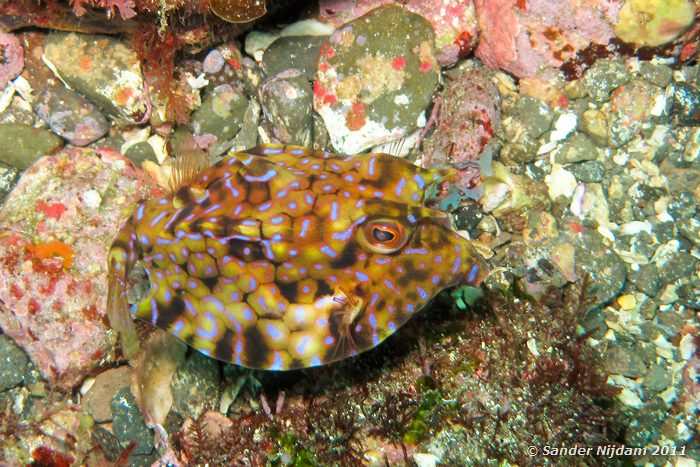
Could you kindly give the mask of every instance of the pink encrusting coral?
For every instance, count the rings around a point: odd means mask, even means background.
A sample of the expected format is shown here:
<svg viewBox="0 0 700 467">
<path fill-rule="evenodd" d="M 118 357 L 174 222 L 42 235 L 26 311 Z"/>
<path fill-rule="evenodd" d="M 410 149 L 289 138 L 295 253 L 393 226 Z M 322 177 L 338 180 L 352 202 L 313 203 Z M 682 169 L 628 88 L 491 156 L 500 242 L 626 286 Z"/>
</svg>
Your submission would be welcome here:
<svg viewBox="0 0 700 467">
<path fill-rule="evenodd" d="M 617 20 L 617 13 L 620 7 L 619 1 L 607 0 L 601 2 L 586 0 L 527 0 L 474 0 L 478 15 L 480 36 L 475 55 L 491 68 L 504 70 L 520 78 L 538 76 L 546 78 L 554 75 L 560 66 L 575 56 L 576 52 L 584 49 L 592 44 L 606 45 L 615 36 L 613 26 Z"/>
<path fill-rule="evenodd" d="M 8 83 L 19 75 L 24 67 L 24 58 L 23 49 L 17 37 L 13 34 L 0 31 L 0 88 L 4 88 Z"/>
<path fill-rule="evenodd" d="M 70 390 L 94 368 L 113 361 L 115 357 L 114 339 L 108 329 L 105 317 L 107 251 L 115 233 L 138 200 L 148 196 L 150 186 L 128 160 L 111 150 L 69 149 L 52 156 L 45 156 L 28 169 L 0 210 L 0 328 L 24 349 L 49 382 L 62 390 Z"/>
</svg>

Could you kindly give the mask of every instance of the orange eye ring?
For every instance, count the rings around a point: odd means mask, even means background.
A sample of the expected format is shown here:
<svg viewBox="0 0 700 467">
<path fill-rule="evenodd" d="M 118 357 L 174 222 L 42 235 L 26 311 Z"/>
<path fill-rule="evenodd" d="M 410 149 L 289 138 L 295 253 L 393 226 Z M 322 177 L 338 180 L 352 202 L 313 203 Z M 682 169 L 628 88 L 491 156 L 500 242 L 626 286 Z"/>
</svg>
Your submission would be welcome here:
<svg viewBox="0 0 700 467">
<path fill-rule="evenodd" d="M 375 219 L 367 222 L 359 229 L 358 240 L 364 247 L 371 251 L 376 253 L 389 254 L 394 253 L 399 250 L 406 244 L 409 235 L 403 224 L 393 219 Z"/>
</svg>

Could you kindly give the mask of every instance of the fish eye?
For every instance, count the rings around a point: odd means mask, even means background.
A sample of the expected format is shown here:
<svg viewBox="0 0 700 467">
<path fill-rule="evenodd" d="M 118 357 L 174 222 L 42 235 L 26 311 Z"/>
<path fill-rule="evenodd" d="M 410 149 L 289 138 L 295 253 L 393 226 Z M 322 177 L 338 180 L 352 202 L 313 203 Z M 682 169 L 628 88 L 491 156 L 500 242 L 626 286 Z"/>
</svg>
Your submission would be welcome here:
<svg viewBox="0 0 700 467">
<path fill-rule="evenodd" d="M 392 219 L 376 219 L 367 222 L 360 228 L 358 238 L 360 242 L 364 247 L 373 252 L 387 254 L 396 252 L 404 246 L 408 239 L 408 233 L 402 223 Z"/>
</svg>

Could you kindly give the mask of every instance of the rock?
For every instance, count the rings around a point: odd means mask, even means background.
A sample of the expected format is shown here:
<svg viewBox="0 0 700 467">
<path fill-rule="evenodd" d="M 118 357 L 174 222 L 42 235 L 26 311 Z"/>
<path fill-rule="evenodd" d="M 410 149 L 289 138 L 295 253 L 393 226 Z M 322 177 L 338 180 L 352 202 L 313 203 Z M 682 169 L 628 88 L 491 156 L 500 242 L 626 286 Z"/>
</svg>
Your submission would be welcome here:
<svg viewBox="0 0 700 467">
<path fill-rule="evenodd" d="M 567 171 L 571 172 L 575 176 L 577 180 L 587 183 L 598 183 L 602 181 L 605 174 L 605 168 L 603 164 L 597 161 L 586 161 L 578 163 L 570 164 L 565 167 Z"/>
<path fill-rule="evenodd" d="M 179 367 L 173 376 L 170 384 L 173 398 L 172 410 L 184 417 L 198 418 L 207 408 L 218 408 L 220 374 L 219 363 L 215 360 L 205 356 L 198 352 L 192 352 L 183 365 Z"/>
<path fill-rule="evenodd" d="M 587 89 L 590 96 L 597 102 L 606 102 L 609 98 L 612 91 L 628 82 L 630 78 L 630 74 L 625 65 L 620 62 L 606 59 L 602 59 L 596 61 L 590 69 L 586 71 L 583 77 L 583 81 Z"/>
<path fill-rule="evenodd" d="M 245 111 L 248 106 L 248 101 L 242 92 L 236 90 L 228 84 L 217 86 L 204 100 L 200 108 L 193 114 L 191 123 L 195 137 L 202 137 L 213 138 L 208 150 L 214 157 L 227 151 L 231 141 L 236 135 L 240 131 Z"/>
<path fill-rule="evenodd" d="M 16 168 L 1 162 L 0 163 L 0 204 L 2 203 L 8 194 L 9 194 L 19 178 L 19 173 Z"/>
<path fill-rule="evenodd" d="M 28 371 L 29 360 L 26 355 L 22 351 L 10 338 L 5 335 L 0 334 L 0 393 L 17 386 L 25 381 L 25 376 Z"/>
<path fill-rule="evenodd" d="M 144 141 L 131 145 L 125 152 L 125 156 L 135 163 L 137 166 L 141 166 L 142 162 L 149 161 L 156 163 L 158 162 L 156 154 L 154 149 L 152 145 L 145 141 Z"/>
<path fill-rule="evenodd" d="M 421 17 L 397 6 L 385 6 L 373 10 L 365 16 L 355 19 L 333 33 L 323 45 L 320 53 L 317 78 L 314 84 L 314 108 L 322 116 L 336 150 L 341 153 L 350 154 L 402 137 L 424 124 L 424 113 L 436 88 L 440 71 L 434 48 L 434 33 L 429 23 Z"/>
<path fill-rule="evenodd" d="M 618 345 L 610 344 L 605 354 L 603 364 L 606 371 L 613 374 L 618 374 L 633 378 L 637 378 L 643 376 L 647 370 L 643 361 L 637 354 L 630 349 Z"/>
<path fill-rule="evenodd" d="M 460 190 L 473 198 L 478 198 L 480 192 L 474 191 L 481 180 L 481 168 L 488 166 L 492 149 L 496 141 L 495 134 L 500 128 L 500 109 L 497 89 L 491 81 L 491 74 L 486 68 L 475 66 L 472 62 L 451 71 L 450 79 L 437 97 L 437 118 L 428 125 L 435 125 L 435 130 L 424 141 L 423 148 L 422 165 L 427 168 L 437 168 L 452 167 L 460 171 L 457 184 Z"/>
<path fill-rule="evenodd" d="M 291 69 L 271 77 L 264 81 L 259 91 L 262 110 L 265 117 L 264 126 L 273 142 L 301 145 L 307 147 L 311 145 L 313 128 L 313 97 L 310 83 L 299 70 Z"/>
<path fill-rule="evenodd" d="M 515 106 L 515 115 L 523 124 L 533 138 L 539 138 L 546 131 L 550 128 L 554 119 L 554 115 L 551 109 L 545 103 L 538 99 L 526 95 L 519 98 Z"/>
<path fill-rule="evenodd" d="M 658 64 L 648 61 L 642 61 L 640 64 L 639 75 L 652 84 L 664 88 L 670 84 L 673 78 L 673 70 L 669 67 L 663 64 Z"/>
<path fill-rule="evenodd" d="M 565 141 L 561 149 L 554 155 L 554 161 L 562 164 L 569 163 L 595 160 L 598 155 L 597 149 L 593 142 L 589 137 L 582 133 L 576 132 Z"/>
<path fill-rule="evenodd" d="M 671 108 L 671 113 L 676 116 L 677 121 L 680 125 L 695 126 L 699 124 L 700 120 L 700 90 L 691 84 L 682 82 L 673 84 L 673 94 Z"/>
<path fill-rule="evenodd" d="M 263 68 L 269 77 L 274 76 L 285 70 L 292 69 L 299 70 L 304 77 L 310 81 L 314 80 L 316 73 L 316 66 L 322 43 L 327 40 L 327 36 L 284 36 L 274 41 L 264 52 L 262 62 Z"/>
<path fill-rule="evenodd" d="M 79 146 L 84 146 L 91 143 L 106 134 L 109 128 L 108 122 L 99 110 L 92 103 L 73 91 L 66 88 L 49 88 L 39 95 L 34 102 L 34 110 L 49 126 L 53 132 L 64 138 L 74 145 Z"/>
<path fill-rule="evenodd" d="M 64 391 L 69 391 L 96 367 L 109 364 L 115 357 L 115 337 L 106 326 L 105 306 L 107 291 L 107 253 L 115 234 L 138 201 L 144 198 L 154 189 L 123 156 L 108 150 L 101 151 L 73 148 L 42 158 L 27 170 L 0 210 L 0 230 L 7 232 L 0 241 L 0 326 L 29 356 L 49 383 Z"/>
<path fill-rule="evenodd" d="M 479 43 L 475 53 L 488 67 L 505 70 L 519 78 L 530 77 L 552 77 L 561 66 L 568 62 L 573 62 L 577 52 L 600 45 L 604 47 L 614 35 L 612 25 L 615 19 L 615 9 L 608 6 L 603 7 L 584 2 L 573 2 L 565 0 L 529 0 L 524 4 L 514 0 L 475 0 L 475 4 L 479 23 Z"/>
<path fill-rule="evenodd" d="M 95 425 L 92 431 L 92 440 L 97 443 L 102 450 L 106 459 L 112 462 L 116 461 L 123 450 L 118 438 L 113 433 L 103 426 Z"/>
<path fill-rule="evenodd" d="M 669 284 L 681 279 L 688 277 L 698 272 L 700 265 L 700 261 L 687 251 L 680 251 L 673 254 L 672 255 L 671 259 L 662 266 L 659 271 L 665 283 Z"/>
<path fill-rule="evenodd" d="M 578 228 L 567 230 L 569 240 L 574 246 L 576 250 L 576 271 L 577 277 L 583 277 L 587 275 L 590 285 L 587 296 L 590 308 L 607 303 L 616 297 L 622 289 L 626 275 L 626 268 L 624 263 L 618 255 L 611 249 L 604 245 L 599 234 L 591 229 L 585 228 L 583 233 L 577 233 Z"/>
<path fill-rule="evenodd" d="M 688 218 L 684 219 L 677 224 L 680 233 L 686 238 L 692 242 L 696 246 L 700 245 L 700 219 L 693 217 Z"/>
<path fill-rule="evenodd" d="M 0 159 L 4 162 L 20 170 L 26 169 L 41 157 L 45 155 L 53 153 L 63 146 L 63 140 L 49 131 L 15 123 L 5 123 L 0 125 Z"/>
<path fill-rule="evenodd" d="M 681 333 L 686 323 L 686 319 L 681 315 L 677 313 L 672 311 L 658 313 L 657 317 L 658 323 L 667 327 L 677 334 Z"/>
<path fill-rule="evenodd" d="M 607 128 L 608 126 L 605 114 L 599 110 L 595 109 L 586 109 L 581 115 L 579 129 L 588 136 L 600 147 L 606 147 L 608 139 L 607 136 Z"/>
<path fill-rule="evenodd" d="M 644 46 L 657 47 L 671 42 L 692 24 L 697 12 L 696 4 L 689 0 L 626 0 L 618 12 L 618 21 L 615 26 L 615 32 L 616 36 L 626 42 Z"/>
<path fill-rule="evenodd" d="M 662 283 L 658 270 L 654 264 L 643 264 L 638 266 L 638 269 L 628 268 L 627 279 L 635 288 L 649 297 L 653 297 L 657 294 L 661 287 Z"/>
<path fill-rule="evenodd" d="M 2 31 L 0 31 L 0 48 L 2 51 L 2 62 L 0 66 L 0 89 L 4 88 L 8 83 L 20 74 L 24 66 L 24 53 L 22 45 L 16 35 Z"/>
<path fill-rule="evenodd" d="M 407 0 L 400 3 L 404 8 L 423 17 L 431 23 L 436 35 L 436 46 L 439 51 L 438 58 L 443 67 L 452 67 L 458 59 L 468 55 L 476 44 L 478 32 L 477 25 L 476 11 L 472 0 L 439 0 L 428 2 L 421 0 Z M 329 21 L 338 28 L 344 24 L 382 5 L 392 4 L 394 0 L 320 0 L 319 5 L 320 16 L 322 20 Z"/>
<path fill-rule="evenodd" d="M 62 79 L 88 99 L 102 108 L 106 113 L 126 123 L 132 124 L 145 122 L 149 118 L 150 106 L 145 88 L 139 60 L 134 50 L 115 37 L 73 33 L 53 32 L 46 36 L 44 48 L 45 58 L 50 61 Z"/>
<path fill-rule="evenodd" d="M 130 383 L 129 379 L 130 369 L 127 365 L 107 370 L 97 375 L 93 384 L 84 396 L 81 402 L 82 406 L 93 418 L 97 423 L 112 421 L 112 414 L 110 402 L 119 390 L 123 388 L 128 388 Z"/>
<path fill-rule="evenodd" d="M 145 424 L 140 410 L 133 396 L 128 388 L 122 388 L 117 393 L 110 401 L 111 408 L 113 415 L 113 431 L 123 448 L 127 447 L 132 440 L 136 441 L 137 443 L 131 455 L 148 455 L 154 450 L 153 433 L 151 429 Z"/>
<path fill-rule="evenodd" d="M 640 131 L 643 123 L 649 120 L 657 100 L 662 93 L 662 89 L 642 80 L 635 79 L 628 84 L 622 85 L 613 92 L 610 101 L 612 113 L 608 119 L 608 141 L 611 146 L 618 147 L 631 141 Z"/>
</svg>

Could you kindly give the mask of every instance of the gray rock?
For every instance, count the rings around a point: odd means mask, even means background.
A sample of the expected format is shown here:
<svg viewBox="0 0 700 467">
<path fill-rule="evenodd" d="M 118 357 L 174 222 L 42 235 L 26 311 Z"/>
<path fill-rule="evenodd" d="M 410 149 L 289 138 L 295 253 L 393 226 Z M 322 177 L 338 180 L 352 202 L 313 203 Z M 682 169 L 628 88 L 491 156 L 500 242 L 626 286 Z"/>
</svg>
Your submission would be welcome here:
<svg viewBox="0 0 700 467">
<path fill-rule="evenodd" d="M 602 243 L 600 235 L 590 228 L 585 228 L 583 235 L 574 235 L 570 233 L 570 241 L 576 249 L 576 271 L 579 278 L 588 275 L 590 283 L 588 294 L 591 308 L 608 302 L 616 297 L 624 285 L 626 274 L 626 268 L 624 263 L 614 251 Z"/>
<path fill-rule="evenodd" d="M 29 359 L 26 355 L 10 338 L 3 334 L 0 334 L 0 392 L 5 391 L 21 384 L 25 381 L 25 376 L 28 372 Z"/>
<path fill-rule="evenodd" d="M 586 71 L 583 77 L 583 81 L 587 89 L 590 96 L 597 102 L 604 102 L 608 100 L 612 91 L 618 87 L 628 82 L 630 78 L 630 74 L 625 65 L 620 62 L 606 59 L 596 60 L 592 67 Z"/>
<path fill-rule="evenodd" d="M 686 278 L 697 272 L 699 265 L 699 260 L 695 258 L 687 251 L 680 251 L 672 255 L 674 256 L 661 268 L 660 273 L 664 282 L 668 284 L 680 279 Z"/>
<path fill-rule="evenodd" d="M 642 382 L 642 385 L 654 391 L 660 392 L 666 389 L 671 383 L 671 378 L 668 370 L 663 366 L 656 364 L 650 366 Z"/>
<path fill-rule="evenodd" d="M 677 120 L 680 125 L 694 126 L 700 124 L 700 112 L 697 111 L 700 107 L 700 90 L 691 84 L 682 82 L 680 83 L 675 83 L 671 108 L 672 114 L 676 115 Z"/>
<path fill-rule="evenodd" d="M 660 87 L 665 87 L 670 83 L 673 78 L 673 70 L 668 66 L 661 64 L 657 64 L 647 61 L 641 61 L 639 73 L 642 77 L 651 83 Z"/>
<path fill-rule="evenodd" d="M 51 154 L 59 149 L 63 146 L 63 140 L 50 131 L 13 123 L 8 123 L 4 124 L 0 124 L 0 160 L 3 162 L 20 170 L 24 170 L 30 166 L 43 155 Z"/>
<path fill-rule="evenodd" d="M 16 168 L 2 162 L 0 162 L 0 203 L 2 203 L 7 195 L 8 195 L 13 188 L 17 182 L 19 178 L 19 172 Z"/>
<path fill-rule="evenodd" d="M 37 120 L 36 115 L 32 112 L 23 108 L 10 106 L 10 107 L 1 113 L 0 114 L 0 124 L 5 123 L 14 123 L 31 126 L 35 124 Z"/>
<path fill-rule="evenodd" d="M 522 123 L 533 138 L 537 138 L 550 128 L 554 117 L 552 110 L 541 100 L 525 95 L 519 98 L 515 106 L 515 114 Z"/>
<path fill-rule="evenodd" d="M 105 427 L 98 425 L 94 425 L 92 432 L 92 439 L 102 450 L 106 459 L 112 462 L 116 461 L 123 449 L 117 437 Z"/>
<path fill-rule="evenodd" d="M 645 404 L 644 409 L 634 413 L 629 420 L 627 429 L 625 433 L 625 443 L 629 446 L 645 446 L 651 443 L 655 443 L 660 437 L 660 429 L 663 422 L 665 420 L 668 409 L 663 401 L 659 398 L 655 398 Z"/>
<path fill-rule="evenodd" d="M 603 364 L 606 371 L 612 374 L 618 374 L 633 378 L 637 378 L 643 376 L 647 370 L 643 360 L 631 349 L 614 344 L 610 344 L 605 354 Z"/>
<path fill-rule="evenodd" d="M 148 116 L 148 100 L 144 85 L 140 61 L 135 51 L 129 46 L 115 37 L 86 34 L 54 32 L 46 36 L 44 43 L 44 55 L 53 64 L 63 80 L 90 101 L 100 106 L 106 113 L 127 123 L 140 123 Z"/>
<path fill-rule="evenodd" d="M 299 145 L 307 147 L 311 145 L 313 128 L 313 98 L 311 84 L 298 70 L 288 70 L 266 80 L 260 88 L 260 100 L 265 118 L 264 121 L 265 127 L 274 142 Z"/>
<path fill-rule="evenodd" d="M 575 176 L 577 180 L 587 183 L 598 183 L 602 181 L 606 172 L 603 164 L 597 161 L 583 161 L 583 162 L 571 164 L 566 166 L 566 170 L 570 172 Z"/>
<path fill-rule="evenodd" d="M 658 313 L 657 317 L 659 324 L 663 325 L 667 327 L 677 334 L 681 332 L 686 323 L 686 319 L 681 315 L 677 313 L 672 311 Z"/>
<path fill-rule="evenodd" d="M 262 62 L 263 68 L 268 76 L 273 76 L 283 71 L 290 69 L 294 69 L 299 70 L 306 79 L 310 81 L 314 80 L 316 72 L 316 66 L 321 45 L 327 38 L 327 36 L 285 36 L 277 39 L 266 49 L 263 55 Z"/>
<path fill-rule="evenodd" d="M 658 292 L 662 284 L 662 282 L 657 267 L 652 263 L 648 264 L 639 265 L 639 269 L 635 270 L 628 267 L 627 276 L 627 280 L 639 291 L 650 297 L 654 297 Z"/>
<path fill-rule="evenodd" d="M 142 141 L 131 146 L 126 150 L 125 155 L 127 157 L 131 160 L 139 167 L 144 161 L 151 161 L 157 164 L 157 157 L 153 148 L 148 142 Z"/>
<path fill-rule="evenodd" d="M 565 141 L 561 149 L 556 154 L 554 157 L 555 162 L 560 163 L 570 163 L 595 160 L 598 156 L 598 152 L 596 147 L 592 140 L 586 135 L 577 131 Z"/>
<path fill-rule="evenodd" d="M 121 388 L 111 400 L 111 407 L 113 415 L 113 430 L 123 449 L 133 440 L 138 443 L 132 452 L 133 455 L 144 455 L 151 454 L 154 449 L 153 434 L 152 430 L 145 424 L 140 410 L 133 396 L 128 388 Z"/>
<path fill-rule="evenodd" d="M 215 360 L 205 356 L 198 352 L 192 352 L 185 363 L 178 368 L 171 381 L 171 389 L 173 397 L 173 403 L 172 410 L 184 417 L 196 418 L 208 408 L 213 409 L 218 408 L 218 404 L 220 377 L 219 363 Z"/>
<path fill-rule="evenodd" d="M 95 105 L 77 93 L 64 87 L 48 88 L 38 96 L 33 105 L 35 111 L 49 126 L 52 131 L 77 146 L 86 146 L 106 134 L 109 128 L 109 124 L 106 119 Z"/>
<path fill-rule="evenodd" d="M 232 86 L 225 84 L 215 88 L 212 93 L 205 98 L 201 106 L 192 116 L 192 127 L 195 136 L 211 135 L 217 139 L 209 148 L 210 155 L 216 156 L 226 151 L 230 145 L 230 141 L 234 138 L 241 128 L 245 111 L 248 106 L 248 101 L 242 92 L 235 90 Z"/>
</svg>

